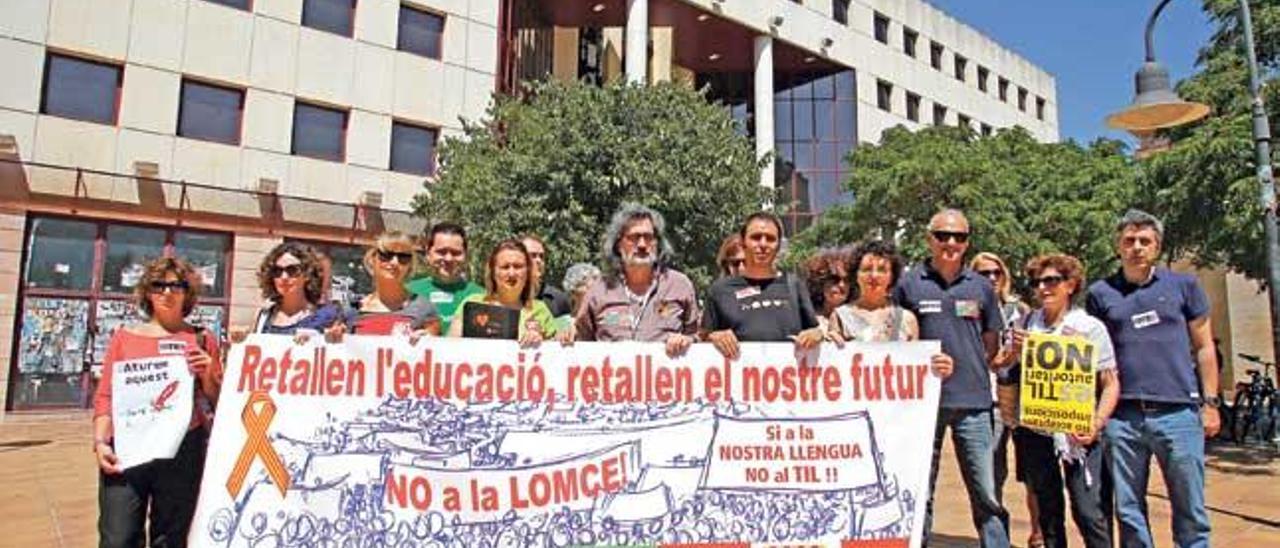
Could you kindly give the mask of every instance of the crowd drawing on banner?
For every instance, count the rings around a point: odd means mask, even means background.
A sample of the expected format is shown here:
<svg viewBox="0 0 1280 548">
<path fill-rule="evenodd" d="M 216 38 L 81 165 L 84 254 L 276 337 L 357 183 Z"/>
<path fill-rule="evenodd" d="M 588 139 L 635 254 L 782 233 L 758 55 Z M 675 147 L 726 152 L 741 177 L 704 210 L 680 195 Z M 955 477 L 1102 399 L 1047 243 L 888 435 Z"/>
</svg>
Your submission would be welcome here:
<svg viewBox="0 0 1280 548">
<path fill-rule="evenodd" d="M 302 514 L 247 512 L 256 496 L 279 497 L 268 476 L 258 469 L 232 507 L 218 508 L 206 531 L 194 533 L 223 546 L 346 546 L 350 544 L 396 546 L 561 546 L 606 544 L 683 543 L 713 541 L 796 542 L 844 539 L 905 539 L 911 537 L 911 525 L 923 495 L 902 488 L 878 447 L 873 417 L 867 411 L 856 414 L 869 434 L 872 482 L 853 489 L 803 491 L 705 487 L 703 475 L 718 420 L 770 417 L 765 409 L 744 404 L 699 402 L 665 405 L 474 404 L 462 407 L 436 400 L 385 400 L 352 420 L 340 421 L 328 416 L 327 425 L 305 441 L 273 434 L 270 441 L 289 465 L 289 496 L 312 510 Z M 638 476 L 629 479 L 622 492 L 597 497 L 589 509 L 576 511 L 564 506 L 555 511 L 508 512 L 499 519 L 472 523 L 440 511 L 396 512 L 388 504 L 387 471 L 395 466 L 471 472 L 498 471 L 578 457 L 585 451 L 634 443 L 641 455 Z"/>
</svg>

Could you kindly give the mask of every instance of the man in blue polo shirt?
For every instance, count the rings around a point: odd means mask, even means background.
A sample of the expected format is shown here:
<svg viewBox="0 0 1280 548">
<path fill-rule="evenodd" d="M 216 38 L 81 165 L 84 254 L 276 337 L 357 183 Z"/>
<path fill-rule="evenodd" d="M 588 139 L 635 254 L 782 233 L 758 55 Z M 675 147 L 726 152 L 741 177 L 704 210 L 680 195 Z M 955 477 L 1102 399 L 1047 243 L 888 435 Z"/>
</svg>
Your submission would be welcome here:
<svg viewBox="0 0 1280 548">
<path fill-rule="evenodd" d="M 1142 211 L 1131 210 L 1118 222 L 1116 243 L 1123 268 L 1115 275 L 1094 283 L 1088 290 L 1087 311 L 1106 324 L 1115 348 L 1122 398 L 1106 427 L 1121 542 L 1124 547 L 1153 547 L 1147 515 L 1146 495 L 1151 455 L 1157 456 L 1172 505 L 1172 533 L 1177 547 L 1208 547 L 1210 525 L 1204 501 L 1204 438 L 1215 435 L 1219 428 L 1218 373 L 1207 298 L 1194 277 L 1155 267 L 1161 251 L 1163 225 L 1159 219 Z"/>
<path fill-rule="evenodd" d="M 953 373 L 944 380 L 936 429 L 925 528 L 926 536 L 931 526 L 934 489 L 944 433 L 950 428 L 963 480 L 969 496 L 972 518 L 983 547 L 1009 547 L 1008 514 L 996 496 L 993 453 L 994 444 L 991 408 L 990 361 L 998 348 L 998 334 L 1004 325 L 995 291 L 989 280 L 964 266 L 970 228 L 962 211 L 949 209 L 937 213 L 930 221 L 928 239 L 931 258 L 905 273 L 895 291 L 895 301 L 914 313 L 919 323 L 920 339 L 940 340 L 942 351 L 954 359 Z"/>
</svg>

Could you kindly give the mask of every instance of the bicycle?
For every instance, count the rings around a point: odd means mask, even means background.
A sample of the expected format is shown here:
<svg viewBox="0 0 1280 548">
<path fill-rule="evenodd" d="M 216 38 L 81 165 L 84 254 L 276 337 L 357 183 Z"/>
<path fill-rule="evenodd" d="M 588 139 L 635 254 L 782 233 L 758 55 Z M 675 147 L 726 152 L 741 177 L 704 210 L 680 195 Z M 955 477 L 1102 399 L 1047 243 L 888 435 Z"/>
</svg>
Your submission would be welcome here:
<svg viewBox="0 0 1280 548">
<path fill-rule="evenodd" d="M 1261 371 L 1257 369 L 1245 370 L 1251 379 L 1247 382 L 1237 382 L 1232 411 L 1233 416 L 1231 421 L 1232 437 L 1237 444 L 1243 444 L 1254 429 L 1262 442 L 1270 442 L 1276 435 L 1278 412 L 1280 408 L 1280 396 L 1277 392 L 1271 371 L 1276 365 L 1272 362 L 1267 362 L 1254 355 L 1240 353 L 1236 356 L 1263 367 Z"/>
</svg>

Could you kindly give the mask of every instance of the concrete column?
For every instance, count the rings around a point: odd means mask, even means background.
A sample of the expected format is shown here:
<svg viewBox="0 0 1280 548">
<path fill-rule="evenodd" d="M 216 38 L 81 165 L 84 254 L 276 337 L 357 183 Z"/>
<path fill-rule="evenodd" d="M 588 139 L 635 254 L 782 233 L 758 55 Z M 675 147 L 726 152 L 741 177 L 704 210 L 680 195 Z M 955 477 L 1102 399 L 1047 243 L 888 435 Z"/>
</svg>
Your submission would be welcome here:
<svg viewBox="0 0 1280 548">
<path fill-rule="evenodd" d="M 11 360 L 14 348 L 19 344 L 20 330 L 10 328 L 15 325 L 16 316 L 21 313 L 17 308 L 17 297 L 20 285 L 19 271 L 24 243 L 24 231 L 26 220 L 26 212 L 19 210 L 0 209 L 0 421 L 4 419 L 10 373 L 14 365 Z"/>
<path fill-rule="evenodd" d="M 767 35 L 755 36 L 753 43 L 754 63 L 754 132 L 756 156 L 760 159 L 774 149 L 774 119 L 773 82 L 774 70 L 772 37 Z M 760 172 L 760 185 L 770 188 L 775 186 L 775 172 L 774 161 L 770 161 Z"/>
<path fill-rule="evenodd" d="M 647 83 L 648 47 L 648 0 L 627 0 L 627 17 L 625 29 L 625 70 L 627 81 L 635 83 Z"/>
</svg>

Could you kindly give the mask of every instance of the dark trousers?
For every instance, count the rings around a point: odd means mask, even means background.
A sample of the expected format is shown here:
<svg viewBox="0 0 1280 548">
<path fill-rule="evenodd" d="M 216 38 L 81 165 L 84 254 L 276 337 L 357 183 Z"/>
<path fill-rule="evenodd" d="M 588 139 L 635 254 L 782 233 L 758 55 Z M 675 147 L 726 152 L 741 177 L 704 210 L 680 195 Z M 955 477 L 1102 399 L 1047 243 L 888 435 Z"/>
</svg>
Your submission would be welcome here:
<svg viewBox="0 0 1280 548">
<path fill-rule="evenodd" d="M 149 536 L 152 548 L 187 546 L 187 533 L 193 517 L 206 453 L 207 434 L 203 428 L 196 428 L 187 434 L 174 458 L 158 460 L 125 470 L 122 474 L 108 475 L 100 472 L 99 504 L 100 514 L 98 524 L 101 548 L 141 548 Z"/>
<path fill-rule="evenodd" d="M 1019 472 L 1033 492 L 1039 506 L 1039 523 L 1046 546 L 1050 548 L 1064 548 L 1068 545 L 1065 530 L 1064 478 L 1075 523 L 1088 548 L 1111 548 L 1113 505 L 1111 476 L 1105 465 L 1105 451 L 1100 440 L 1089 447 L 1084 459 L 1060 464 L 1056 455 L 1052 437 L 1018 427 L 1013 434 Z"/>
</svg>

